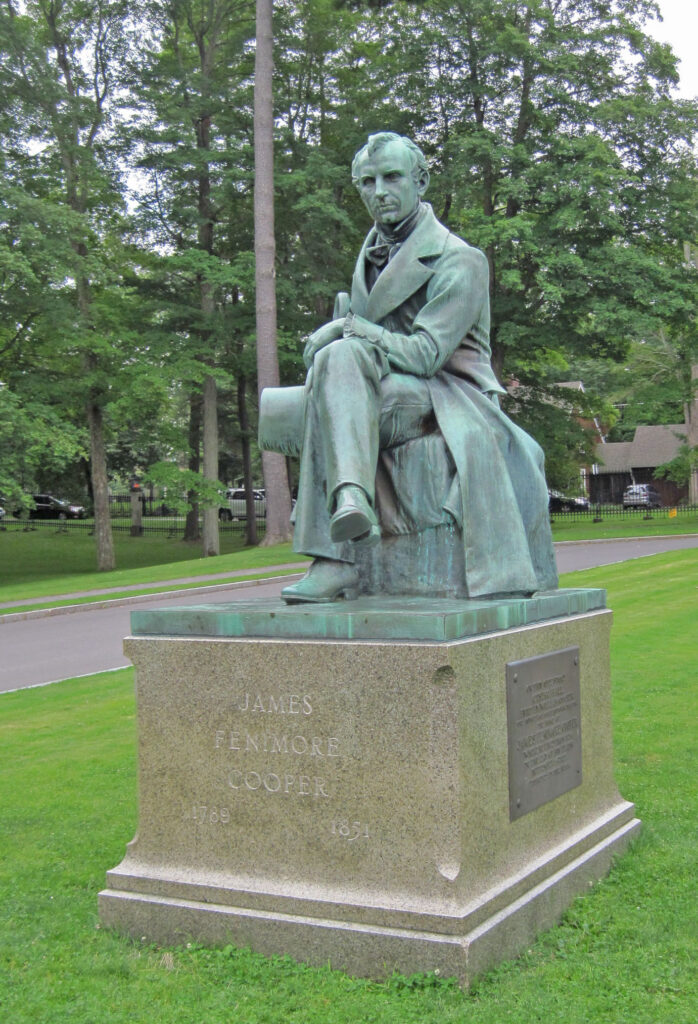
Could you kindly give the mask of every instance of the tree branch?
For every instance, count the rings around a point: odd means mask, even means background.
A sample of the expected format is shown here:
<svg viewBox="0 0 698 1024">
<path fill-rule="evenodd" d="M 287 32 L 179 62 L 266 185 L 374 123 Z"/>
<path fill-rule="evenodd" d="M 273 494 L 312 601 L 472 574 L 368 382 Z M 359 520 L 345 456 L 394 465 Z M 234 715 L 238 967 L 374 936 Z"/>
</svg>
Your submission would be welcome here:
<svg viewBox="0 0 698 1024">
<path fill-rule="evenodd" d="M 6 342 L 0 350 L 0 355 L 5 355 L 12 349 L 26 332 L 38 315 L 37 310 L 28 315 L 23 324 L 18 328 L 13 337 Z"/>
</svg>

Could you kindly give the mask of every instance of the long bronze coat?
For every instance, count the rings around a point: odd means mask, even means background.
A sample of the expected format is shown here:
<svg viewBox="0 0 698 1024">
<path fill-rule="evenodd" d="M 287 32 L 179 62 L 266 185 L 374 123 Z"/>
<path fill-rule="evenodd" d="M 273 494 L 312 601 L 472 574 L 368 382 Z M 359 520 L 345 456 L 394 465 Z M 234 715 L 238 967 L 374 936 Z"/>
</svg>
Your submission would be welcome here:
<svg viewBox="0 0 698 1024">
<path fill-rule="evenodd" d="M 456 470 L 438 511 L 450 513 L 462 527 L 468 594 L 473 595 L 554 588 L 557 583 L 542 452 L 538 444 L 500 411 L 497 395 L 504 392 L 491 369 L 488 263 L 483 253 L 465 243 L 439 223 L 428 205 L 424 215 L 369 291 L 366 282 L 366 249 L 376 243 L 375 228 L 369 233 L 357 261 L 352 284 L 351 311 L 382 329 L 377 336 L 391 371 L 424 377 L 429 385 L 436 421 Z M 420 457 L 418 440 L 402 447 L 416 450 L 406 458 L 399 448 L 383 454 L 378 473 L 389 479 L 389 488 L 378 484 L 377 497 L 384 529 L 400 533 L 434 523 L 434 511 L 424 507 L 432 490 L 428 478 L 433 472 L 434 444 L 428 439 L 430 458 Z"/>
</svg>

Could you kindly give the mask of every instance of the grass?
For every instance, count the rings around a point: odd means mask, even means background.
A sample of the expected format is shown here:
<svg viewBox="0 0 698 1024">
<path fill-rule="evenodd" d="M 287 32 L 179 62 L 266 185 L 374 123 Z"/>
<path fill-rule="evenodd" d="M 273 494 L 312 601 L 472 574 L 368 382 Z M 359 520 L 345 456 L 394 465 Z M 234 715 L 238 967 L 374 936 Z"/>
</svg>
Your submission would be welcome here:
<svg viewBox="0 0 698 1024">
<path fill-rule="evenodd" d="M 0 608 L 0 616 L 80 605 L 97 604 L 122 599 L 141 598 L 145 596 L 166 594 L 232 583 L 247 583 L 261 579 L 265 581 L 282 576 L 292 576 L 303 569 L 281 569 L 271 575 L 268 570 L 231 575 L 218 580 L 195 579 L 190 582 L 178 584 L 167 583 L 166 587 L 162 584 L 155 586 L 124 590 L 111 591 L 107 594 L 92 593 L 76 597 L 58 597 L 47 600 L 35 599 L 24 600 L 18 605 L 11 604 L 8 608 Z"/>
<path fill-rule="evenodd" d="M 0 602 L 36 599 L 31 607 L 37 608 L 75 602 L 41 600 L 70 592 L 140 585 L 144 594 L 152 584 L 173 579 L 248 570 L 247 578 L 254 578 L 268 566 L 303 561 L 302 557 L 293 552 L 290 543 L 268 547 L 245 547 L 242 534 L 221 533 L 222 554 L 214 558 L 201 558 L 199 544 L 155 535 L 133 538 L 124 534 L 114 534 L 117 570 L 105 573 L 95 571 L 95 540 L 84 531 L 38 529 L 27 533 L 15 529 L 0 529 Z M 652 518 L 646 520 L 640 512 L 628 518 L 614 515 L 595 523 L 590 518 L 578 519 L 557 515 L 553 521 L 553 536 L 556 541 L 588 540 L 698 532 L 698 513 L 680 510 L 676 518 L 669 518 L 667 510 L 651 512 Z"/>
<path fill-rule="evenodd" d="M 574 903 L 561 924 L 541 936 L 522 957 L 487 974 L 467 994 L 435 976 L 395 977 L 383 984 L 348 978 L 329 969 L 310 969 L 284 958 L 265 959 L 244 949 L 157 948 L 100 929 L 95 902 L 107 870 L 119 862 L 136 826 L 135 714 L 132 671 L 126 670 L 0 696 L 0 814 L 0 1019 L 8 1024 L 393 1024 L 693 1024 L 698 1017 L 698 983 L 695 970 L 695 807 L 697 792 L 694 724 L 696 719 L 695 642 L 698 551 L 683 551 L 568 575 L 563 586 L 606 586 L 615 615 L 612 651 L 616 773 L 622 794 L 635 802 L 644 826 L 642 836 L 603 882 Z"/>
<path fill-rule="evenodd" d="M 287 544 L 265 547 L 245 547 L 242 535 L 223 535 L 223 554 L 214 558 L 201 558 L 199 544 L 157 536 L 134 537 L 115 535 L 115 546 L 117 569 L 107 573 L 95 571 L 95 539 L 80 531 L 57 532 L 45 530 L 28 533 L 8 530 L 0 533 L 0 602 L 46 597 L 69 592 L 107 588 L 116 588 L 140 584 L 144 589 L 156 582 L 201 575 L 249 570 L 251 575 L 267 566 L 304 560 Z"/>
</svg>

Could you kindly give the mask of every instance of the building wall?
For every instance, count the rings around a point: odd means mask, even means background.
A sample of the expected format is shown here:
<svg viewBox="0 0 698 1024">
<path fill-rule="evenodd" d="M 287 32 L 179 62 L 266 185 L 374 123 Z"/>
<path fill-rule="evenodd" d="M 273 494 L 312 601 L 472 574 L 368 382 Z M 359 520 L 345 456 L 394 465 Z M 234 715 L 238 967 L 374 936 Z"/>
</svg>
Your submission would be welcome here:
<svg viewBox="0 0 698 1024">
<path fill-rule="evenodd" d="M 588 477 L 589 489 L 589 496 L 591 504 L 622 504 L 622 498 L 625 488 L 634 483 L 650 483 L 658 492 L 664 506 L 672 506 L 687 500 L 688 490 L 687 486 L 679 486 L 672 482 L 664 479 L 655 477 L 653 468 L 633 469 L 633 473 L 627 472 L 593 474 Z"/>
</svg>

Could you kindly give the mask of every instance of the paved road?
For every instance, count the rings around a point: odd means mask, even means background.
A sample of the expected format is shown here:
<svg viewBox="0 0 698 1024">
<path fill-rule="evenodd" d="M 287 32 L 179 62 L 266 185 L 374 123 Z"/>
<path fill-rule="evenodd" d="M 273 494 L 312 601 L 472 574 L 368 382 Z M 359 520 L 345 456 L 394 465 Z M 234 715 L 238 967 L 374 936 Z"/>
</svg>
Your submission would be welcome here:
<svg viewBox="0 0 698 1024">
<path fill-rule="evenodd" d="M 77 606 L 74 612 L 32 617 L 0 624 L 0 692 L 23 688 L 126 666 L 131 664 L 122 651 L 122 639 L 130 633 L 130 614 L 132 609 L 193 604 L 200 602 L 213 603 L 253 597 L 274 597 L 288 579 L 284 578 L 267 583 L 252 585 L 180 592 L 174 597 L 159 595 L 147 601 L 132 603 L 110 602 L 108 606 L 95 609 L 88 605 Z"/>
<path fill-rule="evenodd" d="M 81 610 L 53 615 L 46 614 L 17 621 L 0 622 L 0 692 L 17 689 L 125 666 L 129 664 L 122 651 L 122 638 L 130 632 L 130 612 L 135 604 L 114 601 L 98 609 L 88 606 Z M 566 543 L 556 545 L 558 568 L 561 573 L 608 564 L 680 548 L 698 547 L 698 534 L 694 536 Z M 135 607 L 141 608 L 229 601 L 233 599 L 276 596 L 289 577 L 267 582 L 208 588 L 204 591 L 179 593 L 175 596 L 160 595 L 146 600 L 139 599 Z"/>
<path fill-rule="evenodd" d="M 668 551 L 698 547 L 698 534 L 684 536 L 639 538 L 623 540 L 585 541 L 559 543 L 555 544 L 558 572 L 563 573 L 615 563 Z"/>
</svg>

